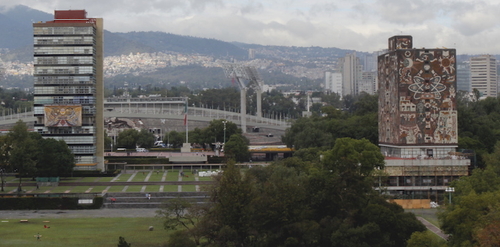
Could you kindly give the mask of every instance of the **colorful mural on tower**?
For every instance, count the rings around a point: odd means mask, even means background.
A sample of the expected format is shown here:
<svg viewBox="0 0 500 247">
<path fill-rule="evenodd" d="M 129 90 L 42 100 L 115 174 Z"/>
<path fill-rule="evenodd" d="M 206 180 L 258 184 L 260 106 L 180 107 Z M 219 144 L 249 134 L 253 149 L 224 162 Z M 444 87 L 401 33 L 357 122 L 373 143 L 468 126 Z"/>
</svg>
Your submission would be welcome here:
<svg viewBox="0 0 500 247">
<path fill-rule="evenodd" d="M 73 106 L 61 105 L 63 106 L 57 105 L 59 106 L 45 106 L 44 108 L 45 126 L 54 127 L 63 127 L 82 126 L 82 106 Z"/>
<path fill-rule="evenodd" d="M 379 143 L 383 144 L 404 145 L 420 145 L 439 144 L 454 145 L 458 144 L 456 98 L 456 49 L 411 49 L 411 35 L 408 41 L 408 36 L 390 38 L 389 45 L 392 50 L 385 54 L 378 57 L 379 85 Z M 401 42 L 409 43 L 410 45 L 398 44 Z"/>
</svg>

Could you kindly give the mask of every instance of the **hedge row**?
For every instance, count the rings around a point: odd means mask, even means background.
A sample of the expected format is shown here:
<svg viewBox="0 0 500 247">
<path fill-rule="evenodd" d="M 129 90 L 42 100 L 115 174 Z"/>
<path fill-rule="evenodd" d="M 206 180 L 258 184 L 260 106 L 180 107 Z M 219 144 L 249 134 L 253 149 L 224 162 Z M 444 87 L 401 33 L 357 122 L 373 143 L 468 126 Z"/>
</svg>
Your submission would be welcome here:
<svg viewBox="0 0 500 247">
<path fill-rule="evenodd" d="M 9 198 L 0 198 L 0 210 L 30 210 L 53 209 L 98 209 L 102 207 L 104 201 L 103 197 L 95 197 L 92 204 L 78 204 L 78 198 L 72 197 L 13 197 Z"/>
</svg>

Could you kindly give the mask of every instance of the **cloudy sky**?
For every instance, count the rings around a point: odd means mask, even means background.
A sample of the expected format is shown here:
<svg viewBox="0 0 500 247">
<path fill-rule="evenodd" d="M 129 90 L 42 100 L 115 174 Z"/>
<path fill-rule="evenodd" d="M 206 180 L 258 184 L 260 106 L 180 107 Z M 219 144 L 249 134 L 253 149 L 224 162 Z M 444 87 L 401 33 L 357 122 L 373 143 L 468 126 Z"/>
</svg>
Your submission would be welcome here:
<svg viewBox="0 0 500 247">
<path fill-rule="evenodd" d="M 500 1 L 496 0 L 143 0 L 89 0 L 83 1 L 61 0 L 0 0 L 0 6 L 6 7 L 15 4 L 22 4 L 51 14 L 56 9 L 86 9 L 89 17 L 104 17 L 105 29 L 114 32 L 143 31 L 161 31 L 184 35 L 266 45 L 334 47 L 362 51 L 373 51 L 387 48 L 387 39 L 394 35 L 413 35 L 414 47 L 441 48 L 439 47 L 456 48 L 459 54 L 500 54 Z"/>
</svg>

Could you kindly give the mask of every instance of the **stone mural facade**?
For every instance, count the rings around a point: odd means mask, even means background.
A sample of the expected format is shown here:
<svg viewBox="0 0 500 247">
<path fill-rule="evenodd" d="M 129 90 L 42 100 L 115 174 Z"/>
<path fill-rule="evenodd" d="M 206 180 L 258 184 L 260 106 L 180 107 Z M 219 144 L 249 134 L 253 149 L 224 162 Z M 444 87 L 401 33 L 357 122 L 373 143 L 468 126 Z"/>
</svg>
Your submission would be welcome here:
<svg viewBox="0 0 500 247">
<path fill-rule="evenodd" d="M 401 146 L 408 145 L 424 146 L 433 145 L 454 145 L 458 144 L 456 98 L 456 49 L 412 49 L 412 36 L 394 36 L 389 39 L 389 52 L 378 57 L 379 103 L 379 143 L 384 144 Z"/>
</svg>

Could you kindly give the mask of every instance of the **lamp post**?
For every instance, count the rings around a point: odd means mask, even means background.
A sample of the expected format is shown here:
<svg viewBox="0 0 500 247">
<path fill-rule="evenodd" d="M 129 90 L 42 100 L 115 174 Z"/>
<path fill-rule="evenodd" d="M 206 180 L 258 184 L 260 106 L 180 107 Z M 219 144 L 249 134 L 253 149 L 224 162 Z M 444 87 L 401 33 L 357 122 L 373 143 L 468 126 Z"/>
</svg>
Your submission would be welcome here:
<svg viewBox="0 0 500 247">
<path fill-rule="evenodd" d="M 223 142 L 224 146 L 225 144 L 226 139 L 225 141 L 226 138 L 226 126 L 227 120 L 226 120 L 222 121 L 222 122 L 224 126 L 224 130 L 223 128 L 224 132 L 224 138 Z"/>
<path fill-rule="evenodd" d="M 451 196 L 451 195 L 454 191 L 455 193 L 455 191 L 454 187 L 448 187 L 444 190 L 449 193 L 449 204 L 451 204 L 451 199 L 452 201 Z"/>
</svg>

